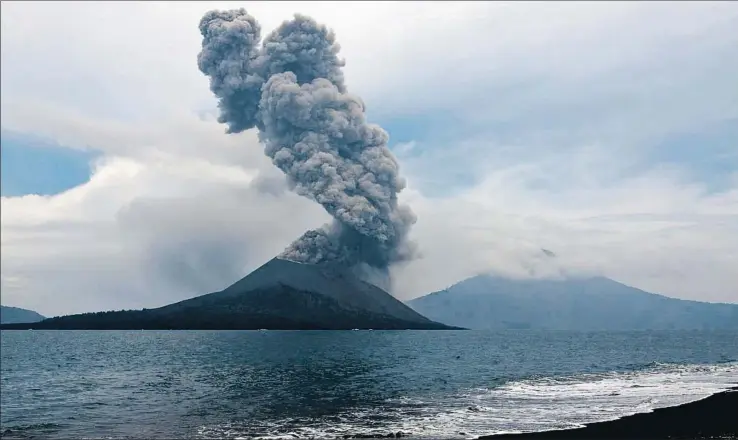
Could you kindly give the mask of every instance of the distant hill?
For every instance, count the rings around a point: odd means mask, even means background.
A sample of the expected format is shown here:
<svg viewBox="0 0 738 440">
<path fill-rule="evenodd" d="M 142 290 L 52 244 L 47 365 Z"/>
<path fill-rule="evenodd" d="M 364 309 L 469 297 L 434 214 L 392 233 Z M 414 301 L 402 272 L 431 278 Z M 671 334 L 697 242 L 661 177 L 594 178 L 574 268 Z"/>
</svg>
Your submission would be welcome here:
<svg viewBox="0 0 738 440">
<path fill-rule="evenodd" d="M 429 320 L 381 289 L 359 279 L 349 271 L 338 266 L 303 264 L 275 258 L 223 291 L 209 294 L 154 309 L 92 313 L 51 318 L 38 323 L 6 325 L 2 328 L 69 329 L 355 329 L 446 329 L 450 327 Z"/>
<path fill-rule="evenodd" d="M 444 290 L 426 295 L 408 302 L 415 310 L 433 320 L 452 325 L 476 329 L 550 329 L 573 330 L 633 330 L 666 329 L 738 329 L 738 304 L 717 304 L 675 299 L 642 291 L 603 277 L 561 280 L 511 280 L 485 275 L 481 275 L 460 282 Z"/>
<path fill-rule="evenodd" d="M 4 306 L 0 306 L 0 324 L 21 323 L 34 323 L 46 319 L 45 317 L 34 311 L 16 307 Z"/>
</svg>

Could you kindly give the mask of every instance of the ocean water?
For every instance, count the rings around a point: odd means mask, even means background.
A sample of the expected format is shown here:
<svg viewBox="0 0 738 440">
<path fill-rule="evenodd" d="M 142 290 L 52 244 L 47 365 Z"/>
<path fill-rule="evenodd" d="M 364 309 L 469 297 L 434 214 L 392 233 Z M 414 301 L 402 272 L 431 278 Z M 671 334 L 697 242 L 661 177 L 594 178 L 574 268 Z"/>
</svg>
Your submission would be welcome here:
<svg viewBox="0 0 738 440">
<path fill-rule="evenodd" d="M 340 438 L 346 435 L 401 433 L 413 439 L 470 438 L 485 434 L 559 429 L 693 401 L 738 384 L 738 332 L 646 332 L 618 333 L 439 331 L 337 331 L 315 332 L 265 331 L 89 331 L 4 331 L 0 333 L 0 417 L 2 438 Z"/>
</svg>

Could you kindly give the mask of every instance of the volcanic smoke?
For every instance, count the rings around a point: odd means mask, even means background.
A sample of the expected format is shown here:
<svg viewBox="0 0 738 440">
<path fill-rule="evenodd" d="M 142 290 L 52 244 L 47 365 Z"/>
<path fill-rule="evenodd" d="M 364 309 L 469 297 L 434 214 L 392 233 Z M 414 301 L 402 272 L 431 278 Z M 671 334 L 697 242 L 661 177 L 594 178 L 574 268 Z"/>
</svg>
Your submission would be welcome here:
<svg viewBox="0 0 738 440">
<path fill-rule="evenodd" d="M 227 125 L 227 133 L 237 133 L 256 127 L 267 154 L 275 165 L 286 174 L 292 190 L 321 204 L 333 218 L 332 223 L 307 232 L 284 251 L 279 258 L 305 263 L 338 262 L 349 267 L 367 266 L 384 271 L 393 263 L 413 258 L 416 246 L 406 238 L 416 218 L 409 207 L 398 203 L 397 195 L 405 186 L 397 161 L 387 146 L 388 134 L 379 126 L 366 122 L 364 102 L 357 96 L 347 92 L 342 69 L 346 62 L 337 57 L 340 47 L 332 31 L 309 17 L 296 14 L 293 19 L 284 22 L 261 42 L 261 26 L 244 8 L 228 11 L 209 11 L 200 21 L 199 28 L 203 38 L 201 51 L 198 56 L 198 67 L 210 80 L 210 90 L 218 97 L 219 122 Z"/>
</svg>

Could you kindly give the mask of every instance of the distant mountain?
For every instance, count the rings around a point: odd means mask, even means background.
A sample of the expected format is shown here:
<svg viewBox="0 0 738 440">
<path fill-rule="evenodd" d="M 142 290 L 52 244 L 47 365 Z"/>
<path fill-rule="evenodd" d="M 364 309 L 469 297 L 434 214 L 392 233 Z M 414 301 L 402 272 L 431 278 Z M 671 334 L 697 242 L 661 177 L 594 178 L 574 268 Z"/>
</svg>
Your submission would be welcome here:
<svg viewBox="0 0 738 440">
<path fill-rule="evenodd" d="M 433 320 L 451 325 L 477 329 L 550 329 L 573 330 L 637 330 L 660 329 L 738 329 L 738 304 L 717 304 L 675 299 L 642 291 L 603 277 L 561 280 L 511 280 L 485 275 L 481 275 L 463 281 L 444 290 L 421 297 L 408 302 L 415 310 Z"/>
<path fill-rule="evenodd" d="M 46 319 L 45 317 L 34 311 L 21 308 L 6 306 L 0 306 L 0 324 L 23 323 L 34 323 Z"/>
<path fill-rule="evenodd" d="M 154 309 L 92 313 L 59 317 L 28 325 L 9 325 L 2 328 L 86 329 L 355 329 L 446 329 L 450 327 L 429 320 L 381 289 L 359 279 L 349 271 L 339 266 L 303 264 L 275 258 L 223 291 L 209 294 Z"/>
</svg>

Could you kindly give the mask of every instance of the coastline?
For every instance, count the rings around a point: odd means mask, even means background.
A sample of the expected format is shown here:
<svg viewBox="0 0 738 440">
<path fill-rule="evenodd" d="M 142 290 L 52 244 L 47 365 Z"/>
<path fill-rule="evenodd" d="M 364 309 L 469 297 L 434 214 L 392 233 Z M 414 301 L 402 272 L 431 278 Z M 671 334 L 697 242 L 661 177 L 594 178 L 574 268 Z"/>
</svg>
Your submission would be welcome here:
<svg viewBox="0 0 738 440">
<path fill-rule="evenodd" d="M 702 399 L 681 405 L 656 409 L 648 413 L 640 413 L 609 421 L 593 423 L 581 428 L 527 433 L 491 435 L 479 437 L 478 440 L 496 440 L 503 439 L 526 440 L 559 440 L 602 439 L 612 440 L 637 439 L 641 440 L 658 439 L 738 439 L 738 385 L 726 390 Z"/>
</svg>

